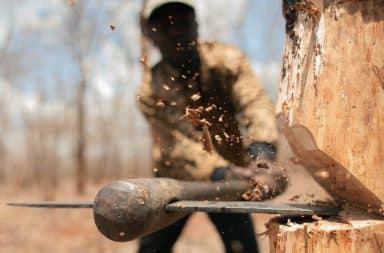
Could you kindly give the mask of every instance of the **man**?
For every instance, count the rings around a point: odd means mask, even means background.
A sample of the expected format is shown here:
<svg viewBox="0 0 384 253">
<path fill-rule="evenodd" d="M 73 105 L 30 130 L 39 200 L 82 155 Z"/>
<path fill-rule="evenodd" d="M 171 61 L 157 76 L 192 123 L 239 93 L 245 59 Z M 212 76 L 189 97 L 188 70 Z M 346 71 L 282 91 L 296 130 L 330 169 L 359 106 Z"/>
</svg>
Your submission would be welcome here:
<svg viewBox="0 0 384 253">
<path fill-rule="evenodd" d="M 274 159 L 276 151 L 275 145 L 277 137 L 276 124 L 272 106 L 252 71 L 249 63 L 243 54 L 235 48 L 225 44 L 214 42 L 198 42 L 197 25 L 193 2 L 189 0 L 175 1 L 149 0 L 144 8 L 142 28 L 144 33 L 160 51 L 162 59 L 151 70 L 150 74 L 139 88 L 138 95 L 138 104 L 150 124 L 153 136 L 153 145 L 152 152 L 155 176 L 168 177 L 185 180 L 220 180 L 242 176 L 250 176 L 249 171 L 242 168 L 248 166 L 252 159 Z M 227 252 L 257 252 L 257 245 L 250 215 L 238 214 L 208 214 L 219 232 Z M 188 218 L 143 238 L 140 243 L 139 253 L 170 252 Z M 267 181 L 275 182 L 267 178 Z"/>
</svg>

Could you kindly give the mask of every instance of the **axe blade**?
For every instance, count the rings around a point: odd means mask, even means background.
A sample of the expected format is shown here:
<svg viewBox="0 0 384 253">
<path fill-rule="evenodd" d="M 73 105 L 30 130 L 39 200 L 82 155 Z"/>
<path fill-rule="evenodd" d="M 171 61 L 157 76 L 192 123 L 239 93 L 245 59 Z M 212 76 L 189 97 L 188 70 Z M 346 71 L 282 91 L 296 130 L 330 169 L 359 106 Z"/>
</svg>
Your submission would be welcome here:
<svg viewBox="0 0 384 253">
<path fill-rule="evenodd" d="M 332 216 L 337 215 L 340 210 L 337 205 L 325 204 L 319 204 L 315 205 L 307 204 L 278 204 L 259 202 L 231 201 L 179 201 L 168 204 L 165 209 L 170 212 L 201 212 L 224 213 L 261 213 L 270 214 L 293 215 L 315 215 Z M 72 209 L 79 209 L 83 208 L 87 209 L 95 207 L 93 201 L 77 202 L 62 202 L 48 201 L 46 202 L 16 202 L 8 203 L 7 206 L 38 208 L 49 208 Z"/>
<path fill-rule="evenodd" d="M 280 204 L 260 202 L 231 201 L 230 201 L 178 201 L 167 205 L 166 210 L 173 212 L 194 212 L 198 211 L 202 212 L 219 213 L 252 213 L 275 214 L 287 215 L 302 216 L 309 215 L 332 216 L 336 216 L 340 210 L 339 206 L 330 204 Z"/>
</svg>

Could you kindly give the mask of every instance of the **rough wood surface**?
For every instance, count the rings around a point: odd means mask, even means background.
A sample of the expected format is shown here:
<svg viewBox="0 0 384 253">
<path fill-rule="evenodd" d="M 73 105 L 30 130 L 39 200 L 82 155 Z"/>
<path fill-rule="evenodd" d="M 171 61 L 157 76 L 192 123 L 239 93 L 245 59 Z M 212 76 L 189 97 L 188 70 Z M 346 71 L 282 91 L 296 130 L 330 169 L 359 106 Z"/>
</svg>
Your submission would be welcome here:
<svg viewBox="0 0 384 253">
<path fill-rule="evenodd" d="M 311 135 L 320 154 L 331 158 L 333 162 L 322 163 L 317 166 L 327 166 L 336 164 L 346 170 L 374 195 L 368 197 L 345 193 L 341 193 L 342 198 L 359 198 L 363 204 L 372 205 L 365 199 L 375 202 L 375 208 L 380 209 L 384 198 L 384 25 L 384 0 L 347 1 L 325 0 L 285 0 L 284 4 L 287 23 L 287 36 L 283 61 L 283 73 L 277 103 L 277 112 L 285 115 L 289 126 L 301 126 Z M 337 185 L 336 190 L 343 189 L 349 185 Z M 326 170 L 323 176 L 334 176 L 329 174 Z M 300 139 L 300 135 L 295 136 Z"/>
<path fill-rule="evenodd" d="M 295 223 L 295 220 L 274 219 L 269 223 L 270 253 L 324 253 L 328 252 L 349 253 L 371 252 L 376 253 L 384 253 L 384 219 L 380 216 L 370 217 L 367 210 L 383 215 L 384 187 L 383 181 L 384 177 L 384 0 L 283 0 L 283 6 L 287 32 L 281 81 L 277 103 L 278 123 L 293 152 L 288 162 L 302 166 L 334 197 L 339 200 L 347 200 L 358 206 L 363 207 L 363 211 L 344 213 L 333 219 L 328 219 Z"/>
<path fill-rule="evenodd" d="M 354 214 L 346 214 L 343 218 L 343 222 L 337 221 L 322 220 L 302 223 L 296 223 L 295 220 L 281 219 L 276 219 L 269 223 L 270 243 L 270 253 L 327 253 L 331 252 L 344 253 L 380 253 L 384 252 L 384 221 L 373 217 L 369 217 L 363 214 Z"/>
</svg>

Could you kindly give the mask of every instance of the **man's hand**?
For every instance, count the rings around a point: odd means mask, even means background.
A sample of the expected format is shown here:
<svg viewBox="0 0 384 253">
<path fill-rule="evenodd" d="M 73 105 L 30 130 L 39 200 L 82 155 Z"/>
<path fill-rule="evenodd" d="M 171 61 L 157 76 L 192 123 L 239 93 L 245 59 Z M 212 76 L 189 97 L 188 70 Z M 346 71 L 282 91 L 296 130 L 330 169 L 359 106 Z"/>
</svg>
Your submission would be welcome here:
<svg viewBox="0 0 384 253">
<path fill-rule="evenodd" d="M 243 167 L 235 166 L 231 167 L 230 168 L 225 177 L 226 180 L 241 179 L 245 179 L 249 180 L 253 175 L 253 173 L 251 169 Z"/>
<path fill-rule="evenodd" d="M 247 168 L 239 167 L 232 167 L 226 174 L 225 179 L 229 180 L 232 179 L 248 179 L 251 185 L 250 189 L 241 196 L 246 200 L 255 201 L 260 201 L 273 198 L 281 193 L 286 189 L 288 180 L 284 169 L 276 164 L 277 163 L 267 160 L 259 160 L 251 163 Z"/>
</svg>

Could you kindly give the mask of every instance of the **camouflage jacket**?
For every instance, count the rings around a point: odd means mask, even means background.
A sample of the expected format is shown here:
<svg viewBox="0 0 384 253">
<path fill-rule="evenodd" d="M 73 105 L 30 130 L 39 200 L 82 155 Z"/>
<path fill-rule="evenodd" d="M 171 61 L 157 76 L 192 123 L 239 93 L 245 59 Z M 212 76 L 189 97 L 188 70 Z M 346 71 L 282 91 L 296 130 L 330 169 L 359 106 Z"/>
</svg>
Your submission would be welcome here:
<svg viewBox="0 0 384 253">
<path fill-rule="evenodd" d="M 139 88 L 137 96 L 139 107 L 150 124 L 153 137 L 152 156 L 155 170 L 158 176 L 189 180 L 208 180 L 214 168 L 232 164 L 244 166 L 249 162 L 246 152 L 247 146 L 254 140 L 267 142 L 275 144 L 277 137 L 275 117 L 272 105 L 252 70 L 249 62 L 242 52 L 230 45 L 214 42 L 199 43 L 198 49 L 201 59 L 200 72 L 195 74 L 190 78 L 180 74 L 176 69 L 162 60 L 152 68 L 150 73 Z M 200 125 L 189 121 L 184 116 L 187 108 L 197 109 L 199 121 L 205 123 Z M 203 133 L 206 129 L 213 148 L 211 152 L 204 150 L 201 140 Z"/>
</svg>

